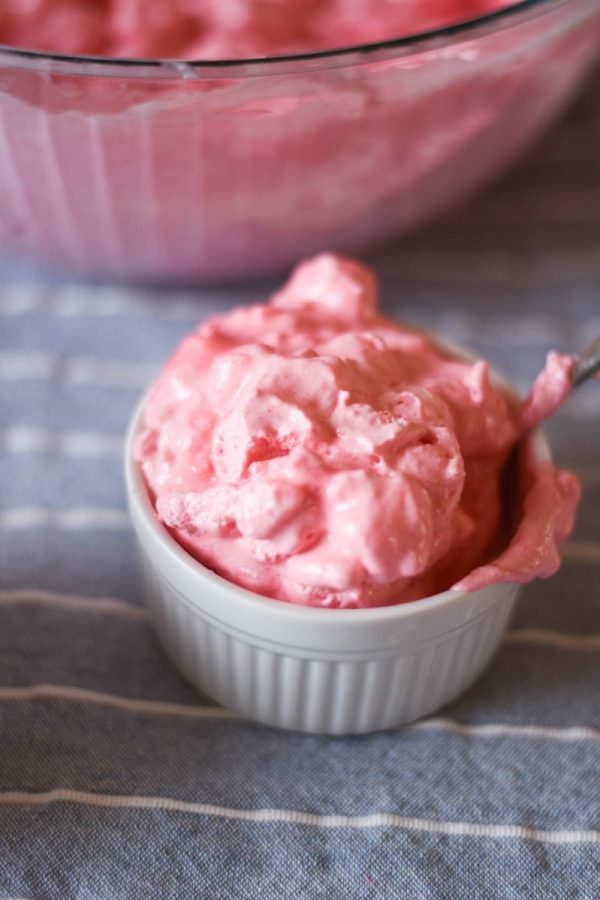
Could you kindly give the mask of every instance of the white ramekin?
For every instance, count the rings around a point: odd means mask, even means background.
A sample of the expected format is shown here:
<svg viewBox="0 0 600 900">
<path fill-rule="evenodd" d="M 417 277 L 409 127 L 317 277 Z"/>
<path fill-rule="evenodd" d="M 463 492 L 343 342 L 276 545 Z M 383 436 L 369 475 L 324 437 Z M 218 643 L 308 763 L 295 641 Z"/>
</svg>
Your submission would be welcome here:
<svg viewBox="0 0 600 900">
<path fill-rule="evenodd" d="M 141 421 L 143 404 L 139 406 L 130 424 L 125 451 L 126 484 L 131 517 L 140 550 L 147 598 L 159 636 L 176 665 L 191 682 L 215 700 L 247 718 L 288 729 L 325 734 L 364 733 L 393 727 L 431 713 L 460 694 L 482 671 L 496 651 L 513 609 L 518 586 L 512 583 L 497 584 L 474 592 L 451 591 L 407 604 L 362 610 L 332 610 L 297 606 L 264 597 L 234 585 L 203 566 L 182 549 L 158 520 L 133 453 L 133 442 Z M 531 438 L 537 457 L 549 458 L 549 448 L 540 433 Z"/>
</svg>

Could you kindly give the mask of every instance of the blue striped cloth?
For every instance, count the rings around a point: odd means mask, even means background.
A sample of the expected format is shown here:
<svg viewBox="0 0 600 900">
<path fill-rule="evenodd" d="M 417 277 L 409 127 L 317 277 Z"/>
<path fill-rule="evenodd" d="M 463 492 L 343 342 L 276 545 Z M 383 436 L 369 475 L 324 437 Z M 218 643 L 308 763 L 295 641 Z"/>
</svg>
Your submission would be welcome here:
<svg viewBox="0 0 600 900">
<path fill-rule="evenodd" d="M 5 265 L 0 288 L 0 896 L 36 900 L 295 898 L 597 898 L 600 894 L 600 391 L 584 387 L 548 429 L 558 460 L 581 474 L 585 495 L 560 575 L 526 588 L 502 651 L 476 686 L 433 718 L 390 733 L 342 740 L 285 733 L 247 723 L 212 705 L 183 681 L 157 644 L 144 607 L 134 546 L 125 511 L 120 455 L 122 432 L 139 393 L 183 335 L 203 316 L 266 295 L 270 285 L 234 291 L 145 291 L 53 282 Z M 447 223 L 371 258 L 382 277 L 386 309 L 405 319 L 437 330 L 485 354 L 524 389 L 541 366 L 548 347 L 574 352 L 600 332 L 599 78 L 595 78 L 570 115 L 528 160 L 485 197 L 455 213 Z"/>
</svg>

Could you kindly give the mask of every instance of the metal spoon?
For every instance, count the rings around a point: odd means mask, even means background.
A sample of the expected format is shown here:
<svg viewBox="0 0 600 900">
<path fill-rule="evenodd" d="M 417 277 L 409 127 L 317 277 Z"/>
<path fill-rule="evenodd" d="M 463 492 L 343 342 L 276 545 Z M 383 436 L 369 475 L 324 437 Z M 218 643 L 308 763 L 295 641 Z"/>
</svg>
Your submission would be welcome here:
<svg viewBox="0 0 600 900">
<path fill-rule="evenodd" d="M 522 412 L 520 424 L 521 438 L 541 425 L 555 414 L 562 406 L 574 390 L 586 381 L 600 372 L 600 337 L 598 337 L 574 358 L 570 368 L 569 374 L 560 372 L 560 380 L 564 377 L 568 379 L 566 383 L 554 385 L 554 373 L 547 373 L 545 368 L 532 385 L 534 390 L 542 388 L 543 382 L 548 382 L 550 389 L 547 403 L 543 403 L 540 409 L 536 409 L 535 395 L 530 391 L 522 407 Z M 556 396 L 552 397 L 553 392 Z"/>
<path fill-rule="evenodd" d="M 574 389 L 600 371 L 600 337 L 598 337 L 576 357 L 575 363 L 572 370 L 571 381 Z"/>
</svg>

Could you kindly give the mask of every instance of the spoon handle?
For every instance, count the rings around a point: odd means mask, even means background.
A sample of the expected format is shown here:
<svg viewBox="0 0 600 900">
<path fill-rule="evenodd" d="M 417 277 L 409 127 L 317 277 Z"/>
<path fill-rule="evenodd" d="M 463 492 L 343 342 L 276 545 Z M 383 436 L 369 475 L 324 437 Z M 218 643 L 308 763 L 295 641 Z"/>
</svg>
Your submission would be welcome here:
<svg viewBox="0 0 600 900">
<path fill-rule="evenodd" d="M 577 357 L 572 371 L 571 378 L 572 384 L 574 388 L 578 386 L 589 378 L 596 374 L 600 369 L 600 337 L 595 340 L 583 351 Z"/>
</svg>

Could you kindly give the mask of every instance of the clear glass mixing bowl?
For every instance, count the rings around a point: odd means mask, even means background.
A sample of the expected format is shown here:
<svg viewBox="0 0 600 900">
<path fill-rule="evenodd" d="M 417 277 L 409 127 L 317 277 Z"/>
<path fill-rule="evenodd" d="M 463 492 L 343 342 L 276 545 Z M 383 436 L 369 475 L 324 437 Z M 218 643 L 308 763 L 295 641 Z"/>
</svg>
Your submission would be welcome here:
<svg viewBox="0 0 600 900">
<path fill-rule="evenodd" d="M 485 181 L 516 157 L 563 106 L 596 56 L 600 34 L 599 0 L 527 0 L 488 16 L 430 33 L 378 44 L 290 57 L 193 63 L 65 57 L 0 47 L 0 252 L 101 277 L 179 281 L 231 280 L 267 273 L 321 249 L 352 251 L 430 220 Z"/>
</svg>

